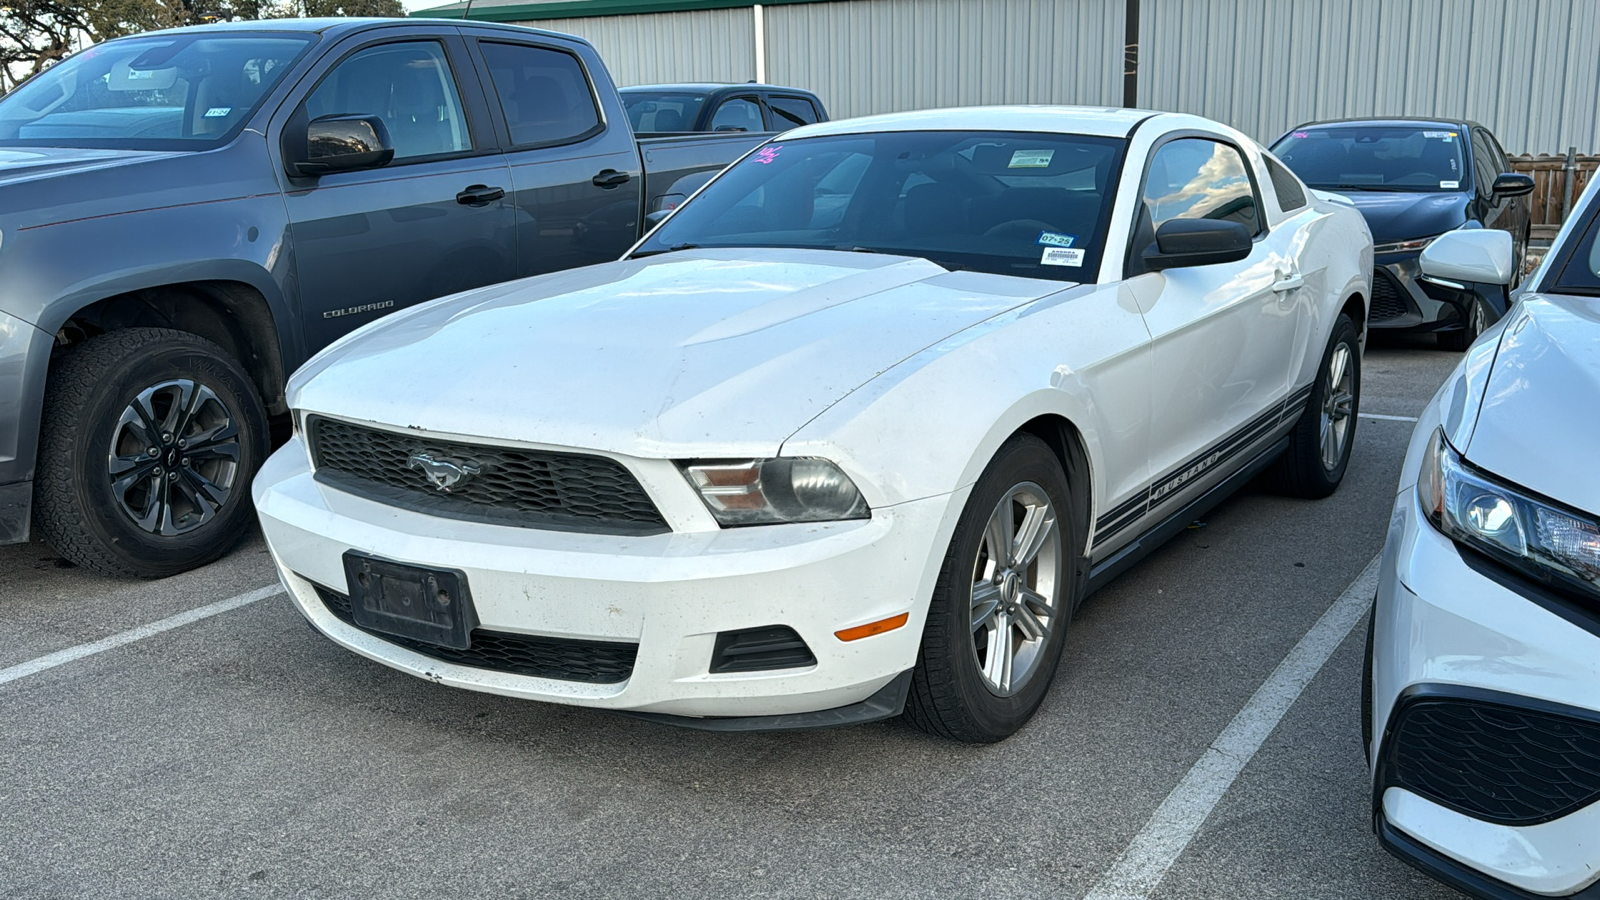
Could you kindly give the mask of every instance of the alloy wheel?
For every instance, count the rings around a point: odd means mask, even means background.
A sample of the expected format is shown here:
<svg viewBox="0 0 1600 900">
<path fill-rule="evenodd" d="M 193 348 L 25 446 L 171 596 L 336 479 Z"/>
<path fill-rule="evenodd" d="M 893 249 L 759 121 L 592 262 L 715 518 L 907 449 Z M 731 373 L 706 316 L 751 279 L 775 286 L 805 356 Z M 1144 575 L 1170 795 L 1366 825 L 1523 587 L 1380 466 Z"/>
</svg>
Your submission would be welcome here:
<svg viewBox="0 0 1600 900">
<path fill-rule="evenodd" d="M 188 378 L 159 383 L 140 392 L 123 412 L 114 427 L 108 459 L 108 473 L 119 508 L 142 530 L 165 537 L 188 533 L 214 519 L 234 491 L 241 453 L 238 425 L 232 413 L 211 389 Z"/>
<path fill-rule="evenodd" d="M 1013 487 L 999 501 L 987 522 L 974 564 L 971 597 L 972 645 L 981 676 L 989 690 L 999 696 L 1014 695 L 1029 681 L 1045 659 L 1044 651 L 1058 622 L 1057 608 L 1062 571 L 1062 552 L 1056 513 L 1043 487 L 1028 481 Z"/>
<path fill-rule="evenodd" d="M 1343 458 L 1353 422 L 1354 400 L 1354 376 L 1351 351 L 1347 343 L 1339 343 L 1330 355 L 1321 418 L 1320 439 L 1321 459 L 1324 469 L 1330 472 L 1337 470 Z"/>
</svg>

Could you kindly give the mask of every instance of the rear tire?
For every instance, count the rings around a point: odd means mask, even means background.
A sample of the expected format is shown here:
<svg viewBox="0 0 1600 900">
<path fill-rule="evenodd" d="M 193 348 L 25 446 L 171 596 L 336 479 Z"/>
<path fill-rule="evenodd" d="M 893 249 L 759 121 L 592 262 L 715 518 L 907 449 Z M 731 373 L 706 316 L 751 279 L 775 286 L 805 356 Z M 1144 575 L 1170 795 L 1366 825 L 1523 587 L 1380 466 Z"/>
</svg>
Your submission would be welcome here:
<svg viewBox="0 0 1600 900">
<path fill-rule="evenodd" d="M 35 485 L 34 518 L 41 536 L 62 556 L 81 566 L 105 574 L 161 578 L 214 561 L 233 547 L 254 521 L 248 483 L 268 452 L 266 412 L 247 374 L 223 349 L 193 334 L 168 329 L 132 328 L 98 336 L 75 348 L 52 368 L 45 398 Z"/>
<path fill-rule="evenodd" d="M 975 486 L 955 530 L 934 591 L 905 713 L 907 720 L 925 732 L 968 743 L 991 743 L 1008 737 L 1025 724 L 1041 704 L 1058 665 L 1077 592 L 1074 548 L 1080 546 L 1069 484 L 1053 451 L 1039 438 L 1026 434 L 1013 437 L 1001 448 Z"/>
<path fill-rule="evenodd" d="M 1272 478 L 1281 492 L 1297 497 L 1319 499 L 1329 496 L 1338 488 L 1346 471 L 1354 441 L 1359 411 L 1361 358 L 1358 333 L 1351 319 L 1342 313 L 1335 322 L 1331 339 L 1322 359 L 1317 378 L 1305 409 L 1290 434 L 1289 447 L 1275 465 Z"/>
</svg>

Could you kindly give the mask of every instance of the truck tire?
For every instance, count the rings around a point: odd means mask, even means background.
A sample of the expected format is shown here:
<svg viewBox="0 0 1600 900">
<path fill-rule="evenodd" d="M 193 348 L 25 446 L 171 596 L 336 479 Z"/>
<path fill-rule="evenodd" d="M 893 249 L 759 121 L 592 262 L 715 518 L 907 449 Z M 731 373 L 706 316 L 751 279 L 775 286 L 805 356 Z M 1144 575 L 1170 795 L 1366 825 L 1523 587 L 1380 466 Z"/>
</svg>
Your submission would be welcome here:
<svg viewBox="0 0 1600 900">
<path fill-rule="evenodd" d="M 1290 445 L 1275 464 L 1271 477 L 1280 492 L 1300 498 L 1321 499 L 1330 496 L 1339 486 L 1347 468 L 1354 442 L 1359 411 L 1361 357 L 1358 332 L 1350 318 L 1341 314 L 1336 320 L 1306 407 L 1290 434 Z"/>
<path fill-rule="evenodd" d="M 67 560 L 100 573 L 151 578 L 173 575 L 215 560 L 235 545 L 254 521 L 248 483 L 267 453 L 267 420 L 262 402 L 243 368 L 217 345 L 190 333 L 158 328 L 129 328 L 96 337 L 71 350 L 52 367 L 45 397 L 34 492 L 34 520 L 41 537 Z"/>
<path fill-rule="evenodd" d="M 996 455 L 975 486 L 960 517 L 937 580 L 904 715 L 912 725 L 928 733 L 967 743 L 993 743 L 1007 737 L 1027 723 L 1044 699 L 1061 657 L 1076 590 L 1072 550 L 1080 541 L 1073 524 L 1072 490 L 1053 451 L 1039 438 L 1025 434 L 1012 437 Z"/>
</svg>

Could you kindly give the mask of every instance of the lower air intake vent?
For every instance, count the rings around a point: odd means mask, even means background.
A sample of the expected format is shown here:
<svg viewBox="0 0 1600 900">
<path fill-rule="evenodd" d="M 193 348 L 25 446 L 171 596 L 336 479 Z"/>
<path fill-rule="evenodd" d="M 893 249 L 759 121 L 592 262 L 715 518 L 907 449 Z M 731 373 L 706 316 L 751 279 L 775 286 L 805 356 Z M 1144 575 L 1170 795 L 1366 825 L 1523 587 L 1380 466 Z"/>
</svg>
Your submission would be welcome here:
<svg viewBox="0 0 1600 900">
<path fill-rule="evenodd" d="M 806 643 L 792 628 L 785 626 L 768 626 L 759 628 L 722 632 L 717 635 L 710 669 L 710 673 L 743 672 L 795 668 L 815 665 L 816 659 Z"/>
<path fill-rule="evenodd" d="M 1404 290 L 1385 269 L 1380 267 L 1373 271 L 1372 294 L 1369 316 L 1370 321 L 1375 323 L 1401 318 L 1407 314 L 1408 308 L 1403 298 Z"/>
<path fill-rule="evenodd" d="M 554 638 L 499 632 L 476 628 L 470 634 L 471 646 L 466 650 L 459 650 L 405 638 L 381 634 L 374 635 L 385 641 L 431 658 L 468 667 L 550 679 L 599 684 L 621 683 L 631 676 L 638 650 L 638 644 Z M 350 597 L 316 585 L 318 596 L 331 613 L 346 624 L 359 628 L 353 620 Z"/>
</svg>

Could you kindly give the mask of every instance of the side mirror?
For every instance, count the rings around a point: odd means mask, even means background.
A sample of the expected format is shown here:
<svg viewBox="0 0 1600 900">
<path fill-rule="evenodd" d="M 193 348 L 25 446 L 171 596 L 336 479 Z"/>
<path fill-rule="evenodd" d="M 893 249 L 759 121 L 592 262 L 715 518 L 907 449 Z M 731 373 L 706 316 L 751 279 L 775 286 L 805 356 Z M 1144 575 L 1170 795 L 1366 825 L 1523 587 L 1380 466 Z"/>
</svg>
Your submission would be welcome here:
<svg viewBox="0 0 1600 900">
<path fill-rule="evenodd" d="M 1424 275 L 1452 281 L 1502 285 L 1510 285 L 1514 275 L 1513 239 L 1508 232 L 1488 229 L 1472 229 L 1447 232 L 1434 240 L 1421 253 L 1419 265 Z"/>
<path fill-rule="evenodd" d="M 1157 229 L 1155 242 L 1142 253 L 1142 260 L 1149 271 L 1159 271 L 1171 268 L 1200 266 L 1239 261 L 1249 256 L 1253 243 L 1249 230 L 1241 223 L 1215 219 L 1171 219 Z"/>
<path fill-rule="evenodd" d="M 1492 194 L 1496 196 L 1519 196 L 1529 194 L 1535 190 L 1535 182 L 1533 178 L 1525 174 L 1515 173 L 1504 173 L 1497 176 L 1492 186 Z"/>
<path fill-rule="evenodd" d="M 290 139 L 286 136 L 285 153 L 289 167 L 294 174 L 304 177 L 314 177 L 339 172 L 382 167 L 392 161 L 395 151 L 388 131 L 381 117 L 366 115 L 330 115 L 313 120 L 307 124 L 303 143 L 296 141 L 290 146 Z"/>
<path fill-rule="evenodd" d="M 645 215 L 644 219 L 646 224 L 649 228 L 653 228 L 670 215 L 674 211 L 671 209 L 659 209 Z"/>
</svg>

